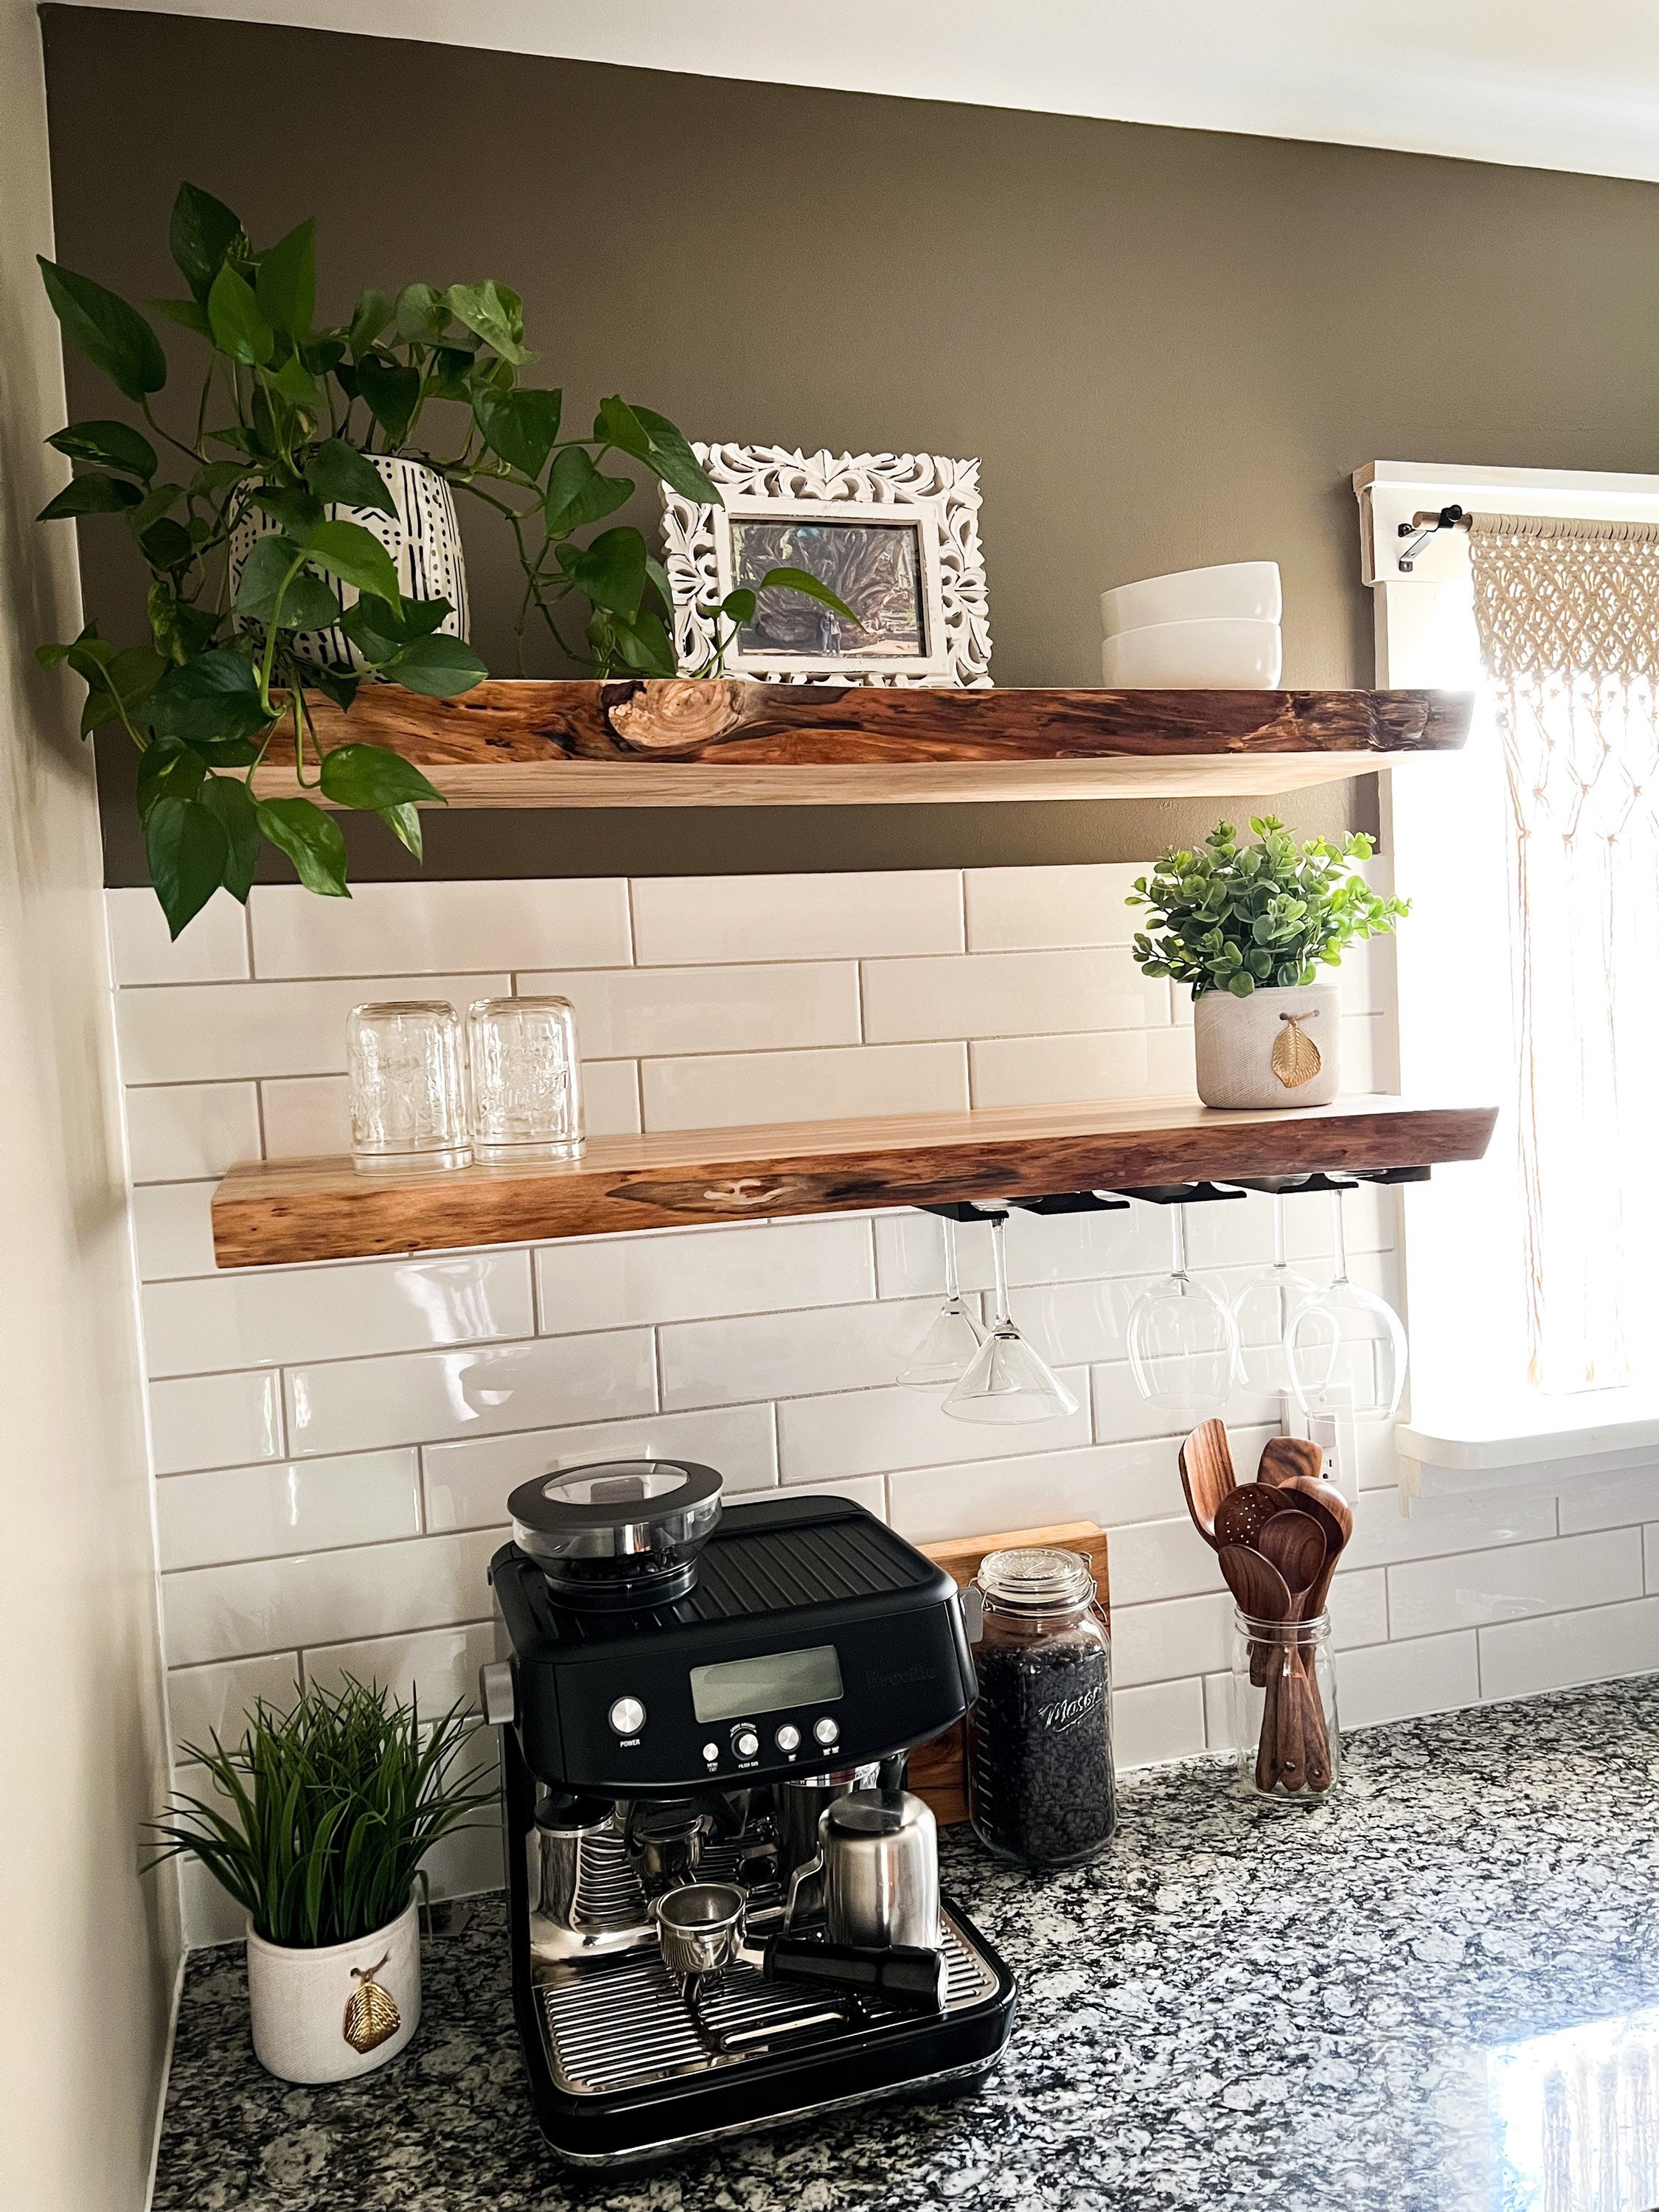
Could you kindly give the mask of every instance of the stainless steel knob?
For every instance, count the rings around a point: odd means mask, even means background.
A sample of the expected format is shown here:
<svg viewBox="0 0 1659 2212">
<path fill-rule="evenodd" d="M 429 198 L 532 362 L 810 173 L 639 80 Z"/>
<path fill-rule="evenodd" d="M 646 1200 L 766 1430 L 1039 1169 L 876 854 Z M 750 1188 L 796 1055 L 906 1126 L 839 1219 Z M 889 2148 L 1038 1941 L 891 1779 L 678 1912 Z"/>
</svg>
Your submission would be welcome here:
<svg viewBox="0 0 1659 2212">
<path fill-rule="evenodd" d="M 734 1753 L 741 1759 L 753 1759 L 758 1755 L 760 1746 L 758 1735 L 751 1726 L 744 1725 L 734 1729 L 732 1739 Z"/>
<path fill-rule="evenodd" d="M 839 1740 L 840 1731 L 837 1722 L 830 1716 L 823 1716 L 814 1723 L 813 1735 L 818 1744 L 827 1747 L 835 1744 Z"/>
<path fill-rule="evenodd" d="M 638 1734 L 643 1727 L 647 1717 L 647 1711 L 641 1701 L 633 1696 L 624 1696 L 617 1699 L 611 1706 L 608 1716 L 609 1725 L 619 1737 L 630 1737 Z"/>
<path fill-rule="evenodd" d="M 775 1733 L 775 1740 L 777 1748 L 786 1754 L 793 1753 L 799 1748 L 801 1740 L 799 1730 L 792 1724 L 785 1723 L 778 1728 Z"/>
</svg>

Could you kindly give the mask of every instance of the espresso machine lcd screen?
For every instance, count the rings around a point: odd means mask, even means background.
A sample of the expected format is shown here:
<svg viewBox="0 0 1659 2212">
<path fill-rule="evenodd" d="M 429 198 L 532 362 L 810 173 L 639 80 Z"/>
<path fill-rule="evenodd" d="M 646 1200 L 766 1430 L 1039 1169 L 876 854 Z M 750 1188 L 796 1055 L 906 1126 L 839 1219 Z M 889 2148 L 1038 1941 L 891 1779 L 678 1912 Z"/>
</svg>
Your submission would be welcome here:
<svg viewBox="0 0 1659 2212">
<path fill-rule="evenodd" d="M 690 1673 L 694 1712 L 698 1723 L 708 1723 L 750 1717 L 797 1705 L 818 1705 L 842 1698 L 843 1686 L 836 1646 L 826 1645 L 693 1668 Z"/>
</svg>

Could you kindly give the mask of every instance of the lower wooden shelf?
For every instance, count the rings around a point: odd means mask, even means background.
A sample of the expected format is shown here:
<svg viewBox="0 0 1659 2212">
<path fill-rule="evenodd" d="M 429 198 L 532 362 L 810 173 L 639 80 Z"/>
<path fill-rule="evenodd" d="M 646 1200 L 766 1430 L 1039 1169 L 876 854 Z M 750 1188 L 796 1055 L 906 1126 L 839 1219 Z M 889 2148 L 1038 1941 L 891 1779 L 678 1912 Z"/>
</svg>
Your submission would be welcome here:
<svg viewBox="0 0 1659 2212">
<path fill-rule="evenodd" d="M 1392 1096 L 1363 1096 L 1305 1110 L 1212 1111 L 1189 1099 L 994 1109 L 598 1139 L 574 1161 L 416 1174 L 357 1173 L 349 1158 L 240 1164 L 219 1184 L 211 1206 L 216 1258 L 222 1267 L 303 1262 L 762 1218 L 1128 1188 L 1215 1178 L 1412 1167 L 1477 1158 L 1486 1150 L 1497 1109 L 1421 1106 Z"/>
</svg>

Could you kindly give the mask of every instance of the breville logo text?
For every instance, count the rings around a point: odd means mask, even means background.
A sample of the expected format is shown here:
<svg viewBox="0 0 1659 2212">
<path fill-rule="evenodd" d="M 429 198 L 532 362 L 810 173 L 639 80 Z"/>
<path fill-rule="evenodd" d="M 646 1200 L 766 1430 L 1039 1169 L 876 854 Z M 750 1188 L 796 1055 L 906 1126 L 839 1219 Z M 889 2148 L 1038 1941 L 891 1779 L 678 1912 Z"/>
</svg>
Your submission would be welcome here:
<svg viewBox="0 0 1659 2212">
<path fill-rule="evenodd" d="M 930 1682 L 937 1679 L 937 1669 L 920 1662 L 907 1668 L 887 1673 L 878 1672 L 872 1669 L 866 1672 L 866 1686 L 872 1692 Z"/>
</svg>

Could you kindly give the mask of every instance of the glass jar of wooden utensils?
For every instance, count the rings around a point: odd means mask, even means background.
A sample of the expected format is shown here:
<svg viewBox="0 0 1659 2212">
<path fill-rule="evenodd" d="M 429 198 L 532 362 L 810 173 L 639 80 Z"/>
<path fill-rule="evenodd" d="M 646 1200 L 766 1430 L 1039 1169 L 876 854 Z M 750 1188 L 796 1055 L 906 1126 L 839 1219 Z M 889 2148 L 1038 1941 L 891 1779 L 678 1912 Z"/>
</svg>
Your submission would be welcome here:
<svg viewBox="0 0 1659 2212">
<path fill-rule="evenodd" d="M 1312 1802 L 1326 1797 L 1340 1778 L 1342 1753 L 1328 1613 L 1307 1620 L 1258 1620 L 1235 1610 L 1231 1715 L 1239 1786 L 1250 1794 Z"/>
</svg>

